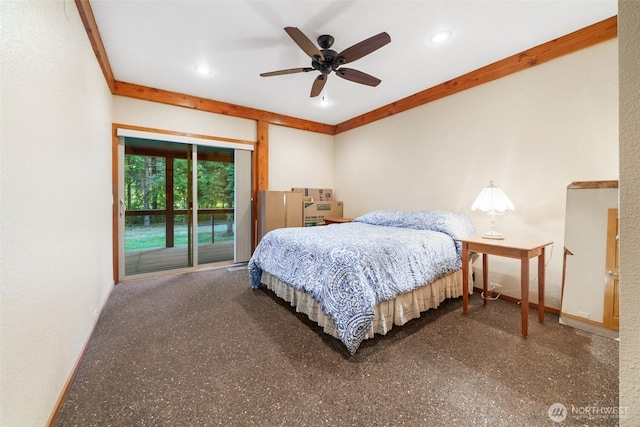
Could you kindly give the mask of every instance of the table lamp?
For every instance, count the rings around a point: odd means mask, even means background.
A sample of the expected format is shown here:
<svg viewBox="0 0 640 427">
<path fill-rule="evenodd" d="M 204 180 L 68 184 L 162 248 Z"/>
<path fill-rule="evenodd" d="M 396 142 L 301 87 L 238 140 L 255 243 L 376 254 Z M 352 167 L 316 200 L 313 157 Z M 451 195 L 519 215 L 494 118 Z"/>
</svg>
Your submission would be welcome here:
<svg viewBox="0 0 640 427">
<path fill-rule="evenodd" d="M 482 190 L 472 205 L 471 209 L 472 211 L 479 210 L 488 214 L 490 218 L 490 222 L 491 226 L 490 230 L 483 234 L 482 235 L 483 238 L 494 239 L 504 239 L 504 235 L 498 232 L 495 227 L 496 215 L 501 215 L 507 210 L 515 211 L 513 203 L 499 187 L 494 186 L 493 181 L 490 181 L 490 185 L 482 189 Z"/>
</svg>

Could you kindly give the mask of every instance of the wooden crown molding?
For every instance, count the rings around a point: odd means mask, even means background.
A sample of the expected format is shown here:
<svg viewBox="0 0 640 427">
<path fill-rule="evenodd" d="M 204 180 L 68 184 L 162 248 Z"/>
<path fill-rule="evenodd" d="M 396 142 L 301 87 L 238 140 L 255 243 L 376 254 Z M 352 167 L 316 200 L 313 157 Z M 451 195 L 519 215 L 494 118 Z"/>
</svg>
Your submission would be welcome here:
<svg viewBox="0 0 640 427">
<path fill-rule="evenodd" d="M 219 114 L 265 122 L 304 130 L 334 135 L 336 126 L 306 120 L 256 109 L 218 101 L 183 94 L 119 81 L 115 81 L 112 93 L 118 95 L 188 108 Z"/>
<path fill-rule="evenodd" d="M 336 134 L 350 130 L 381 119 L 425 104 L 509 75 L 591 46 L 617 37 L 617 15 L 587 27 L 519 53 L 438 85 L 339 124 L 336 127 Z"/>
<path fill-rule="evenodd" d="M 202 98 L 124 82 L 118 81 L 114 77 L 105 48 L 104 48 L 89 0 L 76 0 L 76 6 L 96 56 L 112 94 L 194 109 L 219 114 L 248 119 L 310 131 L 333 135 L 335 134 L 335 126 L 306 120 L 270 112 Z"/>
<path fill-rule="evenodd" d="M 208 99 L 117 81 L 114 77 L 88 0 L 76 0 L 76 4 L 92 46 L 112 94 L 124 96 L 209 112 L 243 118 L 304 130 L 335 135 L 474 87 L 500 78 L 617 37 L 617 15 L 597 23 L 491 64 L 456 78 L 379 108 L 336 125 L 330 125 Z"/>
<path fill-rule="evenodd" d="M 110 91 L 113 93 L 115 84 L 115 79 L 97 26 L 93 12 L 88 0 L 75 0 L 76 5 L 80 16 L 99 64 L 101 68 Z"/>
</svg>

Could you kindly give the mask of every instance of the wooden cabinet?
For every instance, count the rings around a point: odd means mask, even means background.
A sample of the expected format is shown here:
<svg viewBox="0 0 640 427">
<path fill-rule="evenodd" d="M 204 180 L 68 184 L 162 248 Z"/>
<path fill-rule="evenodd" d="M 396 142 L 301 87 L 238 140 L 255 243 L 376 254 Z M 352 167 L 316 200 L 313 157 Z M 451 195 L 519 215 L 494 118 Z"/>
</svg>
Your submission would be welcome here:
<svg viewBox="0 0 640 427">
<path fill-rule="evenodd" d="M 266 233 L 277 228 L 294 227 L 302 227 L 303 223 L 303 201 L 301 192 L 283 191 L 260 191 L 258 194 L 258 243 Z"/>
</svg>

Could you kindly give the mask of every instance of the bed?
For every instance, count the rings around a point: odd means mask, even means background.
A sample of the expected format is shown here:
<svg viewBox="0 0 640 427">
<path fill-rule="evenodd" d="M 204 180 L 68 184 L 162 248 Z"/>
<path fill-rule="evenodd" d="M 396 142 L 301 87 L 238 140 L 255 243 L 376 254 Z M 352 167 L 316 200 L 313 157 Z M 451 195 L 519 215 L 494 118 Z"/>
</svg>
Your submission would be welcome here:
<svg viewBox="0 0 640 427">
<path fill-rule="evenodd" d="M 255 289 L 265 286 L 323 327 L 324 331 L 341 340 L 351 354 L 355 354 L 362 341 L 378 334 L 384 334 L 394 325 L 401 325 L 428 309 L 437 307 L 444 299 L 462 296 L 461 245 L 454 239 L 474 236 L 475 231 L 472 221 L 466 215 L 445 211 L 407 211 L 385 210 L 371 212 L 357 218 L 352 223 L 334 224 L 318 227 L 284 228 L 271 231 L 262 238 L 248 264 L 251 285 Z"/>
</svg>

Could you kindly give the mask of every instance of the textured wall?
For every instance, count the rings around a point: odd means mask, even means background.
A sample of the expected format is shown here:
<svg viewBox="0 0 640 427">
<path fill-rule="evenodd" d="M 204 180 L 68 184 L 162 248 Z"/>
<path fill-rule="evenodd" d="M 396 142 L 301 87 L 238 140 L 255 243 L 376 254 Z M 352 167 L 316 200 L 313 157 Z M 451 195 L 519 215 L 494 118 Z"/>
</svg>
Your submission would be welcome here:
<svg viewBox="0 0 640 427">
<path fill-rule="evenodd" d="M 45 425 L 88 337 L 98 313 L 113 286 L 111 252 L 111 172 L 110 167 L 111 97 L 73 1 L 1 1 L 0 12 L 2 18 L 1 63 L 1 86 L 0 252 L 0 426 L 40 426 Z"/>
<path fill-rule="evenodd" d="M 114 96 L 113 121 L 118 124 L 123 124 L 161 130 L 167 130 L 206 136 L 212 136 L 252 141 L 257 141 L 257 132 L 256 121 L 218 114 L 213 114 L 203 111 L 157 103 L 119 96 Z"/>
<path fill-rule="evenodd" d="M 289 190 L 293 187 L 324 188 L 333 188 L 333 136 L 317 133 L 313 133 L 275 125 L 269 125 L 269 190 Z M 335 197 L 341 197 L 338 193 Z"/>
<path fill-rule="evenodd" d="M 484 232 L 490 225 L 486 214 L 470 211 L 471 204 L 482 188 L 492 180 L 514 201 L 516 212 L 506 212 L 498 221 L 504 232 L 511 236 L 544 238 L 554 242 L 553 253 L 548 252 L 546 303 L 560 309 L 561 277 L 565 219 L 566 187 L 571 181 L 618 180 L 618 95 L 617 40 L 611 40 L 523 71 L 336 136 L 335 159 L 335 191 L 345 200 L 345 216 L 358 215 L 374 209 L 447 209 L 469 214 L 474 220 L 479 231 Z M 491 260 L 490 281 L 502 284 L 506 294 L 519 298 L 519 261 L 495 257 Z M 537 291 L 531 288 L 531 300 L 537 299 Z"/>
<path fill-rule="evenodd" d="M 640 426 L 640 312 L 639 308 L 640 300 L 640 186 L 640 108 L 640 24 L 640 3 L 635 0 L 619 1 L 619 35 L 620 51 L 619 55 L 620 81 L 620 248 L 620 308 L 621 312 L 620 327 L 620 405 L 628 409 L 628 417 L 621 420 L 621 426 Z"/>
</svg>

